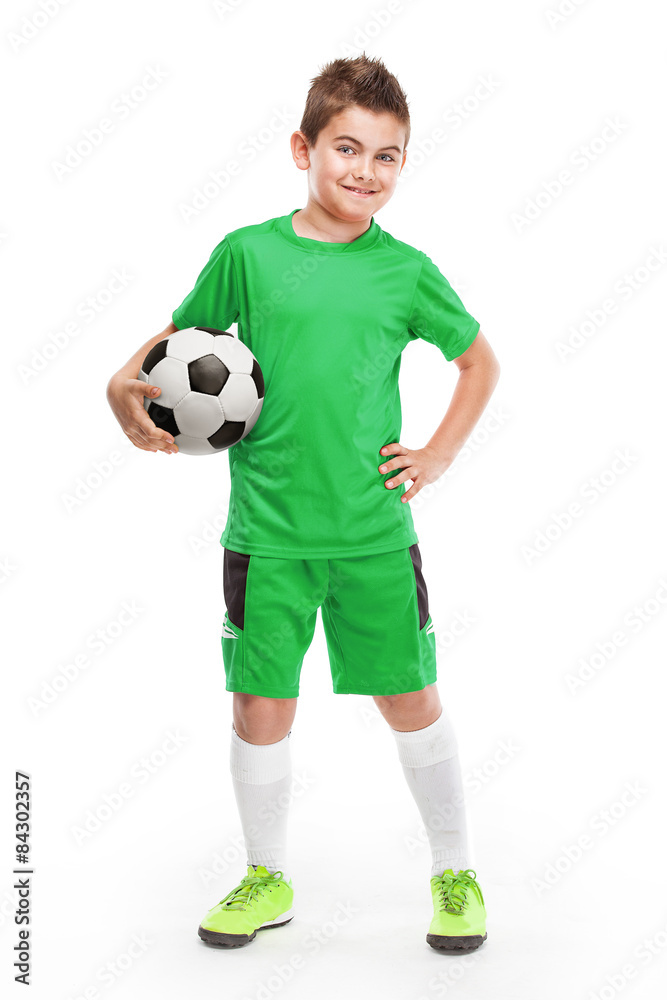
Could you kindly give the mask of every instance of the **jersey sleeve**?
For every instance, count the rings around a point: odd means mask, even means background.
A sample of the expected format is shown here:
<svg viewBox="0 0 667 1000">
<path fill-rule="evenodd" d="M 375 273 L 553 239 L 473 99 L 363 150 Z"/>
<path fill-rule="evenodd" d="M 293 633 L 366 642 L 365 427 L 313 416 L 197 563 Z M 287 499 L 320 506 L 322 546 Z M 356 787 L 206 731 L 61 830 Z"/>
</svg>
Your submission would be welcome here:
<svg viewBox="0 0 667 1000">
<path fill-rule="evenodd" d="M 466 309 L 461 300 L 448 281 L 431 259 L 424 254 L 411 305 L 408 323 L 408 331 L 412 339 L 421 338 L 438 347 L 449 362 L 460 355 L 470 346 L 480 329 L 480 324 Z"/>
<path fill-rule="evenodd" d="M 236 276 L 231 247 L 226 236 L 213 250 L 208 261 L 197 278 L 194 286 L 180 305 L 172 312 L 172 320 L 178 329 L 200 326 L 223 330 L 238 319 L 239 314 Z"/>
</svg>

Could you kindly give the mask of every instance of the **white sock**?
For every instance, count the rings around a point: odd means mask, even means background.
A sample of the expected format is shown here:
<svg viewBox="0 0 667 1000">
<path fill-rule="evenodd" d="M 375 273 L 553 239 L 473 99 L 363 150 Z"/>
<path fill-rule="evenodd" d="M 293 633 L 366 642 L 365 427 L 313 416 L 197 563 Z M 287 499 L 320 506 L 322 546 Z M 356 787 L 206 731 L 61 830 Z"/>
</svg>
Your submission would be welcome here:
<svg viewBox="0 0 667 1000">
<path fill-rule="evenodd" d="M 273 744 L 255 745 L 243 740 L 232 726 L 230 770 L 244 837 L 247 856 L 246 865 L 264 865 L 271 874 L 282 870 L 284 878 L 288 878 L 286 867 L 286 840 L 288 809 L 292 799 L 292 773 L 289 740 L 292 730 L 281 740 Z"/>
<path fill-rule="evenodd" d="M 444 710 L 436 721 L 423 729 L 407 732 L 392 730 L 397 742 L 399 758 L 409 787 L 416 802 L 427 832 L 432 856 L 431 876 L 440 875 L 449 867 L 455 872 L 469 868 L 465 804 L 457 742 L 450 720 Z"/>
</svg>

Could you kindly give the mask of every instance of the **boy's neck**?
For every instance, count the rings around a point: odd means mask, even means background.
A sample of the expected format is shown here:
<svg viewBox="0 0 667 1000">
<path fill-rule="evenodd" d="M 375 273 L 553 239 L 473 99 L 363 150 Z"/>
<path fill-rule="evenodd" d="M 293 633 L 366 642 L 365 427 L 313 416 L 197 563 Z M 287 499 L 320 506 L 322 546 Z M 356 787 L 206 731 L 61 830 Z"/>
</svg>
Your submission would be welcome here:
<svg viewBox="0 0 667 1000">
<path fill-rule="evenodd" d="M 309 203 L 305 209 L 298 210 L 292 217 L 292 226 L 297 236 L 324 242 L 343 243 L 350 243 L 367 231 L 371 224 L 372 214 L 365 219 L 346 222 L 336 218 L 324 210 L 320 206 Z"/>
</svg>

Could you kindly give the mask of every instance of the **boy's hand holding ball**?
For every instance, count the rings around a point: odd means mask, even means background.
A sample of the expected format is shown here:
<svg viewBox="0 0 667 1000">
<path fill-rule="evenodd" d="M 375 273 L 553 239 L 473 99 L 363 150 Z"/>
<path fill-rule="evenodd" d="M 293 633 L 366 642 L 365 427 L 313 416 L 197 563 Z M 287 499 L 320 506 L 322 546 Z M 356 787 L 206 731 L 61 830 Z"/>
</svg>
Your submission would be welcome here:
<svg viewBox="0 0 667 1000">
<path fill-rule="evenodd" d="M 171 434 L 157 426 L 148 415 L 144 403 L 144 398 L 158 399 L 162 389 L 137 379 L 116 375 L 111 378 L 107 388 L 107 398 L 113 412 L 123 431 L 132 443 L 140 449 L 153 452 L 162 451 L 168 454 L 176 453 L 178 449 Z"/>
</svg>

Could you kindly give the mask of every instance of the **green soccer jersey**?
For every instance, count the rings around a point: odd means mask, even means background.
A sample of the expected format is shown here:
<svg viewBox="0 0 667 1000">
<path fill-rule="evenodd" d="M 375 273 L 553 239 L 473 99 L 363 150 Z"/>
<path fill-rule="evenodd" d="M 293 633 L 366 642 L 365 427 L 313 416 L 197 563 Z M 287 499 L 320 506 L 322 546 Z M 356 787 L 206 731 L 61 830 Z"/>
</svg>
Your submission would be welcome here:
<svg viewBox="0 0 667 1000">
<path fill-rule="evenodd" d="M 398 383 L 402 349 L 419 337 L 437 346 L 448 361 L 460 356 L 474 340 L 480 327 L 429 256 L 383 231 L 373 217 L 367 231 L 349 243 L 324 242 L 296 235 L 292 223 L 291 213 L 232 231 L 214 248 L 193 289 L 171 316 L 178 329 L 201 326 L 224 330 L 236 321 L 238 338 L 255 354 L 265 379 L 265 398 L 259 418 L 249 435 L 228 450 L 231 485 L 227 522 L 219 543 L 241 553 L 288 558 L 329 558 L 387 552 L 418 543 L 409 503 L 401 503 L 406 484 L 388 490 L 384 484 L 394 473 L 379 474 L 381 446 L 400 439 L 402 417 Z"/>
</svg>

